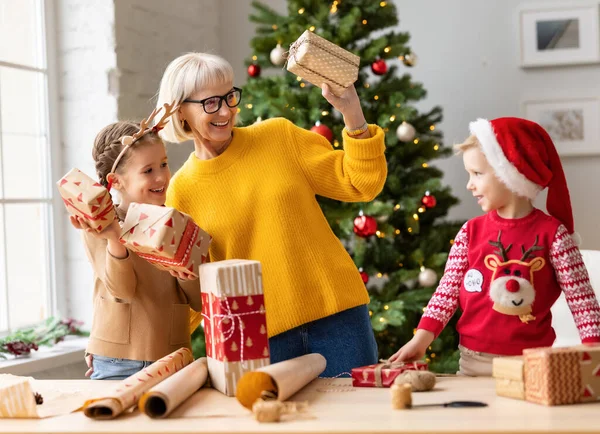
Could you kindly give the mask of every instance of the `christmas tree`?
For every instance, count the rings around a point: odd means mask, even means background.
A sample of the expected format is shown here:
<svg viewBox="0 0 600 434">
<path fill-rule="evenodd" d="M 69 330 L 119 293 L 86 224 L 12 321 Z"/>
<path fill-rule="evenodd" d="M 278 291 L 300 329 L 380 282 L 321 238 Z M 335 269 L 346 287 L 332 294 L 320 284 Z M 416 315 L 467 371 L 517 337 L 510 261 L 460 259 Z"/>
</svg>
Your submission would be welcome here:
<svg viewBox="0 0 600 434">
<path fill-rule="evenodd" d="M 352 256 L 370 293 L 370 313 L 381 357 L 386 359 L 411 338 L 422 313 L 441 276 L 453 239 L 460 227 L 460 223 L 443 221 L 449 208 L 458 202 L 441 182 L 442 172 L 429 165 L 429 161 L 450 155 L 451 150 L 442 146 L 442 134 L 435 128 L 442 118 L 442 110 L 438 107 L 421 114 L 413 104 L 425 97 L 426 92 L 422 85 L 413 81 L 407 72 L 417 64 L 417 55 L 408 47 L 409 37 L 408 33 L 381 30 L 398 25 L 397 9 L 391 2 L 367 0 L 343 0 L 328 2 L 321 0 L 288 0 L 288 15 L 281 15 L 266 5 L 255 1 L 250 19 L 257 24 L 256 36 L 250 41 L 254 53 L 247 61 L 249 75 L 239 113 L 242 124 L 247 125 L 272 117 L 284 117 L 329 139 L 334 148 L 341 148 L 342 116 L 321 96 L 321 90 L 293 74 L 281 71 L 285 63 L 285 50 L 307 29 L 359 56 L 361 60 L 359 76 L 356 86 L 367 121 L 378 124 L 385 130 L 388 167 L 388 177 L 382 193 L 372 203 L 343 203 L 319 197 L 320 203 L 334 232 L 342 241 Z M 444 372 L 455 372 L 457 365 L 457 337 L 454 326 L 456 317 L 427 351 L 431 369 Z M 274 68 L 273 73 L 262 77 L 265 68 Z"/>
</svg>

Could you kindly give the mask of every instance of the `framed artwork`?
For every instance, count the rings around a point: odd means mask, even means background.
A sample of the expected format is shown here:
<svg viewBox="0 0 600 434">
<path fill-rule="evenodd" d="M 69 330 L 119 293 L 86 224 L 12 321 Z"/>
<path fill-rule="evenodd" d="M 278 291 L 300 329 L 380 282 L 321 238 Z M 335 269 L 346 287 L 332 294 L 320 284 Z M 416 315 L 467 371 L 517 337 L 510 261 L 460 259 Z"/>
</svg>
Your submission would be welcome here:
<svg viewBox="0 0 600 434">
<path fill-rule="evenodd" d="M 550 135 L 560 156 L 573 156 L 600 155 L 600 98 L 587 98 L 585 99 L 547 100 L 535 101 L 528 101 L 523 104 L 524 117 L 541 125 Z"/>
<path fill-rule="evenodd" d="M 521 61 L 521 67 L 534 67 L 596 63 L 600 62 L 600 10 L 598 2 L 588 3 L 563 2 L 556 4 L 525 4 L 519 8 L 520 45 Z"/>
</svg>

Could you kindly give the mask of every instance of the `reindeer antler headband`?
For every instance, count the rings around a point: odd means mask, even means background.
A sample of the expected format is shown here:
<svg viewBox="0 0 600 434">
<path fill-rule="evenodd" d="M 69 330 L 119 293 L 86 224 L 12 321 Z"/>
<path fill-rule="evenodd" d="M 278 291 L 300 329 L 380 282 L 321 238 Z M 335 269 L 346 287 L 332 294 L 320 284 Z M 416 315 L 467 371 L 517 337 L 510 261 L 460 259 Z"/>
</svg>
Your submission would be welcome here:
<svg viewBox="0 0 600 434">
<path fill-rule="evenodd" d="M 140 122 L 140 130 L 132 136 L 123 136 L 120 140 L 123 145 L 123 148 L 115 160 L 112 167 L 111 172 L 114 173 L 120 161 L 127 150 L 137 141 L 150 132 L 157 132 L 163 129 L 165 125 L 169 122 L 168 118 L 176 112 L 179 106 L 176 107 L 174 102 L 170 104 L 166 103 L 160 108 L 155 108 L 149 116 L 148 118 L 144 119 Z M 148 127 L 154 118 L 160 111 L 163 107 L 165 111 L 161 118 L 153 127 Z M 110 183 L 109 185 L 109 191 L 110 189 Z"/>
</svg>

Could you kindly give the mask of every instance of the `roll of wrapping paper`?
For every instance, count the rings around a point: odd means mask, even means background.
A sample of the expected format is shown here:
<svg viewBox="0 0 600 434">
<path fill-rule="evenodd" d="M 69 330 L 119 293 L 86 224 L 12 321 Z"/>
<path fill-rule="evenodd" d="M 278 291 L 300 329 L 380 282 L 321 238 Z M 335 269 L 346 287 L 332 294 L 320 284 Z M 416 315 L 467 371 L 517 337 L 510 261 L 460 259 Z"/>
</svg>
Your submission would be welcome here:
<svg viewBox="0 0 600 434">
<path fill-rule="evenodd" d="M 296 393 L 321 374 L 326 369 L 326 359 L 320 354 L 314 353 L 266 366 L 244 374 L 240 379 L 237 386 L 236 397 L 240 403 L 248 409 L 252 409 L 253 404 L 264 395 L 284 401 Z"/>
<path fill-rule="evenodd" d="M 136 404 L 143 394 L 154 386 L 163 381 L 193 362 L 193 356 L 191 352 L 188 348 L 180 348 L 180 349 L 164 357 L 137 373 L 120 382 L 113 391 L 106 396 L 86 401 L 83 406 L 84 414 L 88 417 L 95 419 L 111 419 L 116 417 Z"/>
<path fill-rule="evenodd" d="M 150 390 L 143 394 L 138 404 L 138 408 L 149 417 L 154 418 L 163 418 L 167 416 L 183 402 L 191 396 L 197 391 L 206 383 L 208 376 L 207 358 L 201 358 L 190 364 L 164 381 L 153 387 Z"/>
</svg>

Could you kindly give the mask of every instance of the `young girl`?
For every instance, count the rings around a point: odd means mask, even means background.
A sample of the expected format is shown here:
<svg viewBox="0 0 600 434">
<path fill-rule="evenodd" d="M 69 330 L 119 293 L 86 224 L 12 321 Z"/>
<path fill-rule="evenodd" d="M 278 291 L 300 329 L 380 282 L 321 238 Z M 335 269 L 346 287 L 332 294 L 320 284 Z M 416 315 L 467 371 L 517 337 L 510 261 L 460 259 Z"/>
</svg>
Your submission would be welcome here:
<svg viewBox="0 0 600 434">
<path fill-rule="evenodd" d="M 457 326 L 460 337 L 460 374 L 473 376 L 491 375 L 493 358 L 499 355 L 520 355 L 525 348 L 551 346 L 555 339 L 550 309 L 563 291 L 584 343 L 600 342 L 600 309 L 574 236 L 573 219 L 568 189 L 560 160 L 550 136 L 536 123 L 516 118 L 501 118 L 490 121 L 480 119 L 470 125 L 471 136 L 456 149 L 462 153 L 465 169 L 469 175 L 467 187 L 486 214 L 468 221 L 459 232 L 451 249 L 444 275 L 419 324 L 415 336 L 389 360 L 405 361 L 419 359 L 451 318 L 459 304 L 463 312 Z M 533 207 L 532 201 L 543 188 L 549 189 L 546 206 L 549 215 Z"/>
<path fill-rule="evenodd" d="M 96 137 L 92 153 L 101 185 L 119 192 L 121 202 L 115 206 L 118 219 L 100 233 L 95 233 L 82 218 L 71 216 L 70 221 L 75 228 L 82 229 L 85 248 L 95 273 L 93 323 L 87 350 L 88 374 L 93 379 L 124 379 L 166 355 L 182 347 L 190 347 L 189 308 L 201 311 L 201 299 L 199 285 L 195 275 L 162 271 L 142 259 L 119 243 L 121 229 L 119 221 L 123 221 L 131 202 L 164 205 L 171 176 L 164 144 L 157 134 L 161 124 L 153 128 L 145 128 L 150 119 L 139 124 L 130 122 L 119 122 L 106 126 Z"/>
</svg>

